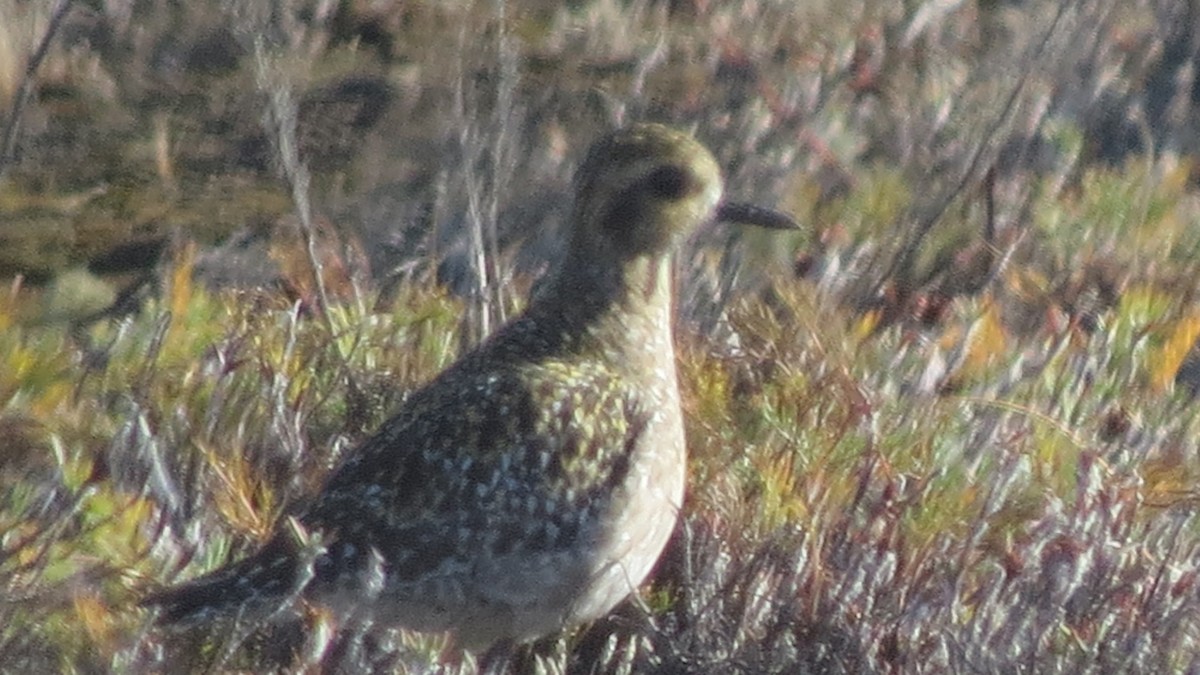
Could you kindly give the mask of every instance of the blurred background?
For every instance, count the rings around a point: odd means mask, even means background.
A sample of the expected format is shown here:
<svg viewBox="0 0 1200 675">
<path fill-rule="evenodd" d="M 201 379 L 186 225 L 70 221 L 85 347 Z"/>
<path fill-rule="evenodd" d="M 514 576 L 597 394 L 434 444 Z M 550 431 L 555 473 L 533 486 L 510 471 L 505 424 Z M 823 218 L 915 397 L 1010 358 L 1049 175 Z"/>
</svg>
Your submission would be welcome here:
<svg viewBox="0 0 1200 675">
<path fill-rule="evenodd" d="M 982 290 L 1000 257 L 1041 280 L 1044 302 L 1070 316 L 1114 302 L 1116 289 L 1161 258 L 1191 258 L 1200 244 L 1186 217 L 1135 218 L 1157 208 L 1148 188 L 1097 186 L 1133 171 L 1176 192 L 1194 190 L 1200 139 L 1200 13 L 1194 1 L 793 2 L 680 0 L 538 2 L 246 1 L 97 0 L 69 2 L 5 0 L 0 6 L 0 109 L 7 143 L 0 173 L 0 277 L 43 288 L 72 271 L 41 311 L 71 315 L 116 299 L 129 282 L 119 277 L 75 309 L 66 301 L 104 277 L 147 267 L 185 240 L 199 244 L 197 276 L 210 286 L 278 284 L 301 296 L 313 285 L 293 258 L 301 234 L 318 240 L 333 293 L 369 279 L 385 288 L 411 277 L 435 280 L 456 292 L 493 303 L 509 281 L 539 274 L 555 253 L 574 166 L 589 141 L 602 131 L 637 119 L 667 122 L 694 129 L 724 163 L 731 195 L 781 206 L 805 222 L 809 234 L 777 252 L 857 312 L 875 311 L 884 325 L 914 313 L 932 321 L 950 298 Z M 1090 200 L 1082 213 L 1044 215 L 1039 205 Z M 47 48 L 31 74 L 26 67 L 44 40 Z"/>
</svg>

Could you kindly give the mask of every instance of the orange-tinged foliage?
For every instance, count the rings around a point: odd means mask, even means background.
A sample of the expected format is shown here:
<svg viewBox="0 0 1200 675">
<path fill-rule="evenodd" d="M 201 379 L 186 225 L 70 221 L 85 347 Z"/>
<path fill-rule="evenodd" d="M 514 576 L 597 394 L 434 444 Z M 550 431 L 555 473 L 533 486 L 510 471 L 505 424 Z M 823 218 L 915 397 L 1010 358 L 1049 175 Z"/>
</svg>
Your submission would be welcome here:
<svg viewBox="0 0 1200 675">
<path fill-rule="evenodd" d="M 15 325 L 18 312 L 18 294 L 19 284 L 13 283 L 9 292 L 0 292 L 0 334 L 7 332 Z"/>
<path fill-rule="evenodd" d="M 1151 355 L 1148 365 L 1152 384 L 1157 391 L 1164 392 L 1169 390 L 1180 367 L 1200 336 L 1200 310 L 1193 309 L 1191 313 L 1176 322 L 1166 330 L 1167 336 L 1157 353 Z"/>
<path fill-rule="evenodd" d="M 274 521 L 273 501 L 273 491 L 236 449 L 220 448 L 198 441 L 197 446 L 206 459 L 219 483 L 213 487 L 212 494 L 218 511 L 225 520 L 239 530 L 259 539 L 266 538 Z"/>
<path fill-rule="evenodd" d="M 997 303 L 989 296 L 984 302 L 980 315 L 969 328 L 967 349 L 963 365 L 963 374 L 969 377 L 980 375 L 994 360 L 1003 355 L 1007 345 L 1006 333 L 1003 327 Z"/>
<path fill-rule="evenodd" d="M 111 648 L 115 642 L 115 627 L 114 615 L 110 607 L 106 605 L 99 595 L 95 591 L 79 590 L 73 596 L 73 607 L 75 616 L 83 627 L 91 641 L 102 647 Z"/>
<path fill-rule="evenodd" d="M 74 388 L 71 383 L 64 380 L 57 380 L 46 385 L 31 399 L 29 409 L 37 418 L 46 419 L 53 417 L 70 398 Z"/>
<path fill-rule="evenodd" d="M 195 243 L 190 241 L 178 249 L 173 262 L 169 285 L 166 291 L 167 304 L 172 316 L 176 318 L 171 327 L 171 337 L 176 336 L 182 329 L 184 323 L 181 319 L 186 315 L 190 308 L 193 292 L 193 282 L 196 247 Z"/>
</svg>

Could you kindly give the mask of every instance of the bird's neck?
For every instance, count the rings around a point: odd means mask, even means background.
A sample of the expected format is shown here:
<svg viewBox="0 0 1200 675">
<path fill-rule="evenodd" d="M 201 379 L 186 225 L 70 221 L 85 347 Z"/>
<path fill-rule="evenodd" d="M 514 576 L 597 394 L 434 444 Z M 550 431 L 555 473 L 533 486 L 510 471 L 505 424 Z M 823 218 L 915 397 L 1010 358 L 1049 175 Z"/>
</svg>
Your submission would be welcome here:
<svg viewBox="0 0 1200 675">
<path fill-rule="evenodd" d="M 672 264 L 669 256 L 658 255 L 631 258 L 618 265 L 607 267 L 584 261 L 571 262 L 570 257 L 531 304 L 529 314 L 561 336 L 580 336 L 563 342 L 561 346 L 565 351 L 600 356 L 622 369 L 638 370 L 659 365 L 651 362 L 663 354 L 672 354 Z"/>
</svg>

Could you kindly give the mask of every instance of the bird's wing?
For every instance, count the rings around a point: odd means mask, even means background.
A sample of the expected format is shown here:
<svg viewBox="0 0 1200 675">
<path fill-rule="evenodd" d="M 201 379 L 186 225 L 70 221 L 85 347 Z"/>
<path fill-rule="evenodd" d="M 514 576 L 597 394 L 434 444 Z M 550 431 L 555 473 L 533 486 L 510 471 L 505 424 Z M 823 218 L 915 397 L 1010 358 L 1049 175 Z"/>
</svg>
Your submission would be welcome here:
<svg viewBox="0 0 1200 675">
<path fill-rule="evenodd" d="M 300 517 L 305 526 L 330 534 L 330 555 L 318 567 L 318 579 L 341 576 L 350 568 L 361 568 L 372 548 L 387 558 L 389 573 L 400 580 L 422 576 L 441 566 L 458 564 L 485 549 L 501 554 L 525 547 L 547 550 L 570 547 L 584 520 L 606 506 L 606 497 L 628 472 L 630 456 L 648 421 L 633 393 L 620 386 L 620 378 L 602 367 L 551 363 L 478 371 L 452 369 L 415 394 L 399 413 L 353 454 L 332 477 L 313 506 Z"/>
<path fill-rule="evenodd" d="M 630 457 L 648 421 L 635 396 L 619 385 L 620 379 L 601 367 L 544 363 L 483 371 L 451 368 L 412 396 L 391 420 L 346 459 L 311 506 L 295 519 L 305 533 L 317 533 L 325 549 L 309 566 L 301 560 L 303 547 L 292 530 L 283 526 L 265 547 L 252 556 L 148 597 L 142 604 L 162 607 L 160 622 L 192 621 L 233 607 L 274 606 L 311 580 L 318 585 L 355 585 L 366 583 L 373 554 L 387 560 L 388 573 L 401 582 L 466 564 L 483 550 L 499 555 L 520 553 L 521 549 L 547 551 L 571 547 L 585 520 L 605 507 L 613 486 L 626 478 Z"/>
</svg>

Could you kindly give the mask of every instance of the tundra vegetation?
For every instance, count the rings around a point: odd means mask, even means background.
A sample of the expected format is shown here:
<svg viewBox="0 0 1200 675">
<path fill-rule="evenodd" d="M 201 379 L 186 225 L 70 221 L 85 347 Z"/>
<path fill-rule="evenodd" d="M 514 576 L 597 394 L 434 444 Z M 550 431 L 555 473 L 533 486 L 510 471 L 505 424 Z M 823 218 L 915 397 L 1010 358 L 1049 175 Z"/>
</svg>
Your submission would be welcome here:
<svg viewBox="0 0 1200 675">
<path fill-rule="evenodd" d="M 0 0 L 0 456 L 0 669 L 18 672 L 136 672 L 171 669 L 471 672 L 472 658 L 449 655 L 444 638 L 395 630 L 341 631 L 317 608 L 299 624 L 181 636 L 155 629 L 139 597 L 250 553 L 406 395 L 513 314 L 559 249 L 571 173 L 589 141 L 617 124 L 650 119 L 694 130 L 724 165 L 730 195 L 782 207 L 806 226 L 794 236 L 701 232 L 677 258 L 677 338 L 691 465 L 684 518 L 648 586 L 609 618 L 515 651 L 510 666 L 517 673 L 734 672 L 1182 672 L 1200 669 L 1200 543 L 1196 395 L 1200 387 L 1200 5 L 1194 0 L 977 0 L 973 2 L 842 0 L 305 1 Z"/>
</svg>

